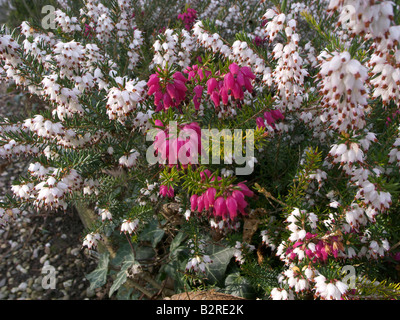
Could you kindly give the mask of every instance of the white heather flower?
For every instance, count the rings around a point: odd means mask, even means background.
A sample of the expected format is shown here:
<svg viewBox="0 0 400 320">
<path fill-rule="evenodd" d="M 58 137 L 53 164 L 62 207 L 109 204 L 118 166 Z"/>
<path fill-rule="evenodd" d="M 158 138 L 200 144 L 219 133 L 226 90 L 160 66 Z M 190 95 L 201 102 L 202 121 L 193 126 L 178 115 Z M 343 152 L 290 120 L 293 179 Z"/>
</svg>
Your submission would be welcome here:
<svg viewBox="0 0 400 320">
<path fill-rule="evenodd" d="M 128 168 L 133 168 L 136 164 L 137 160 L 140 155 L 135 149 L 132 149 L 128 155 L 126 155 L 122 156 L 119 160 L 119 164 Z"/>
<path fill-rule="evenodd" d="M 203 25 L 201 21 L 197 21 L 193 27 L 193 34 L 197 39 L 201 46 L 205 47 L 204 48 L 212 50 L 215 53 L 221 54 L 227 58 L 229 58 L 229 57 L 231 53 L 231 48 L 224 44 L 217 33 L 215 33 L 212 35 L 208 33 L 209 32 L 205 30 Z"/>
<path fill-rule="evenodd" d="M 88 233 L 84 239 L 82 246 L 86 246 L 89 250 L 90 249 L 97 247 L 98 242 L 101 238 L 100 234 L 96 233 Z"/>
<path fill-rule="evenodd" d="M 60 28 L 61 28 L 64 33 L 71 33 L 77 31 L 81 31 L 81 27 L 80 26 L 77 18 L 75 17 L 71 17 L 67 16 L 64 12 L 60 10 L 55 10 L 54 13 L 56 17 L 55 16 L 55 21 Z"/>
<path fill-rule="evenodd" d="M 271 291 L 271 298 L 274 300 L 288 300 L 289 296 L 287 291 L 284 289 L 277 288 L 273 288 Z"/>
<path fill-rule="evenodd" d="M 262 238 L 262 242 L 267 246 L 271 248 L 271 249 L 273 252 L 276 248 L 275 244 L 272 243 L 271 239 L 270 239 L 268 234 L 268 230 L 263 230 L 261 233 Z"/>
<path fill-rule="evenodd" d="M 322 299 L 329 300 L 338 300 L 342 299 L 342 296 L 347 292 L 348 286 L 341 282 L 337 280 L 327 282 L 327 279 L 322 275 L 318 275 L 318 276 L 314 278 L 315 282 L 315 286 L 316 294 L 322 298 Z"/>
<path fill-rule="evenodd" d="M 254 246 L 247 243 L 242 243 L 238 241 L 237 240 L 235 247 L 234 256 L 236 261 L 240 263 L 238 264 L 243 264 L 245 261 L 244 254 L 246 254 L 248 252 L 256 250 Z"/>
<path fill-rule="evenodd" d="M 112 120 L 117 120 L 123 124 L 127 118 L 129 114 L 136 110 L 138 103 L 142 101 L 144 96 L 145 92 L 146 81 L 138 81 L 130 80 L 126 82 L 121 78 L 117 78 L 116 81 L 122 85 L 125 82 L 125 86 L 122 89 L 118 87 L 114 87 L 109 90 L 107 97 L 107 105 L 106 105 L 108 117 Z"/>
<path fill-rule="evenodd" d="M 99 214 L 102 218 L 102 221 L 108 220 L 112 220 L 112 215 L 110 211 L 106 209 L 99 209 Z"/>
<path fill-rule="evenodd" d="M 208 264 L 212 263 L 212 261 L 208 255 L 197 255 L 195 256 L 189 260 L 186 266 L 186 271 L 192 271 L 196 272 L 200 271 L 204 273 L 205 273 L 206 269 L 206 264 Z"/>
<path fill-rule="evenodd" d="M 190 217 L 191 213 L 191 210 L 187 209 L 189 210 L 186 210 L 184 215 L 186 220 L 188 221 Z"/>
<path fill-rule="evenodd" d="M 153 45 L 153 48 L 155 52 L 152 63 L 150 67 L 151 69 L 157 65 L 164 69 L 166 65 L 171 66 L 175 64 L 181 66 L 179 67 L 185 68 L 189 66 L 191 62 L 190 58 L 191 54 L 195 47 L 195 41 L 186 29 L 178 30 L 166 29 L 165 34 L 160 35 Z"/>
<path fill-rule="evenodd" d="M 54 48 L 55 59 L 60 70 L 60 78 L 73 77 L 74 75 L 74 71 L 77 72 L 80 70 L 82 61 L 83 61 L 85 52 L 85 48 L 81 44 L 77 42 L 73 40 L 67 43 L 61 42 L 57 43 Z"/>
<path fill-rule="evenodd" d="M 139 223 L 139 219 L 137 219 L 133 220 L 133 221 L 129 219 L 125 219 L 122 224 L 121 227 L 121 232 L 122 232 L 126 233 L 127 231 L 130 235 L 131 234 L 136 231 L 137 228 Z"/>
<path fill-rule="evenodd" d="M 367 100 L 368 94 L 368 89 L 365 85 L 368 75 L 368 70 L 358 60 L 352 59 L 350 55 L 347 51 L 341 52 L 329 52 L 323 51 L 318 58 L 321 63 L 319 75 L 321 79 L 320 87 L 320 91 L 323 96 L 324 116 L 330 123 L 332 128 L 340 132 L 345 131 L 361 129 L 365 127 L 365 116 L 368 110 L 368 104 Z M 361 155 L 355 155 L 346 153 L 342 146 L 335 152 L 342 155 L 342 162 L 352 162 L 361 158 Z M 352 148 L 353 152 L 357 152 Z"/>
<path fill-rule="evenodd" d="M 4 36 L 0 36 L 0 58 L 5 61 L 5 63 L 11 66 L 16 67 L 21 61 L 17 53 L 17 51 L 20 47 L 16 41 L 9 35 L 2 35 Z"/>
</svg>

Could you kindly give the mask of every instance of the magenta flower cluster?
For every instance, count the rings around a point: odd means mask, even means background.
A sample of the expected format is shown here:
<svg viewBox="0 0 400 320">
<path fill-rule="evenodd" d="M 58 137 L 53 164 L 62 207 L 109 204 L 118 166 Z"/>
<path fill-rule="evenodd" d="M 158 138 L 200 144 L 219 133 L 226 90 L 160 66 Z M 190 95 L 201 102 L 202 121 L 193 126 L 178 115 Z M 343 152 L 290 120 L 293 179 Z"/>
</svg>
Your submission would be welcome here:
<svg viewBox="0 0 400 320">
<path fill-rule="evenodd" d="M 171 132 L 169 127 L 164 125 L 161 120 L 155 120 L 155 125 L 164 129 L 159 129 L 159 130 L 155 138 L 153 146 L 156 154 L 160 157 L 161 162 L 164 163 L 170 167 L 177 166 L 180 164 L 185 168 L 190 164 L 198 164 L 198 156 L 201 155 L 202 148 L 201 147 L 201 129 L 198 123 L 195 122 L 181 126 L 177 125 L 177 132 Z"/>
<path fill-rule="evenodd" d="M 227 105 L 230 97 L 234 100 L 244 100 L 244 92 L 249 91 L 251 94 L 253 89 L 252 80 L 256 78 L 249 67 L 239 67 L 236 63 L 232 63 L 229 67 L 229 72 L 224 75 L 223 79 L 218 81 L 216 78 L 210 78 L 207 82 L 207 92 L 214 104 L 217 108 L 220 106 L 221 100 L 224 105 Z"/>
<path fill-rule="evenodd" d="M 295 249 L 299 247 L 305 254 L 313 263 L 320 262 L 325 262 L 328 260 L 328 256 L 331 255 L 337 258 L 340 250 L 343 250 L 343 246 L 338 237 L 337 236 L 333 236 L 326 240 L 316 239 L 317 235 L 307 232 L 305 237 L 301 240 L 296 241 L 293 246 L 287 247 L 286 254 L 291 261 L 297 258 L 302 259 L 298 257 L 298 254 Z"/>
<path fill-rule="evenodd" d="M 172 79 L 161 81 L 162 76 L 159 72 L 155 72 L 157 73 L 151 75 L 147 84 L 149 89 L 147 93 L 149 96 L 154 94 L 154 103 L 156 107 L 156 112 L 167 110 L 171 107 L 178 107 L 183 100 L 185 100 L 186 96 L 187 89 L 186 85 L 187 80 L 181 72 L 176 72 L 172 75 Z"/>
<path fill-rule="evenodd" d="M 232 220 L 236 218 L 239 214 L 246 215 L 245 210 L 248 204 L 244 197 L 253 198 L 254 194 L 244 183 L 240 183 L 235 186 L 230 186 L 219 196 L 216 188 L 210 187 L 203 193 L 199 195 L 193 194 L 190 199 L 191 207 L 192 212 L 196 211 L 200 213 L 204 210 L 217 218 L 224 220 L 228 218 Z M 210 178 L 211 174 L 210 170 L 205 170 L 202 174 L 202 181 L 204 182 L 205 178 L 204 173 Z M 210 181 L 213 182 L 217 178 L 212 177 Z M 217 177 L 218 181 L 222 179 L 221 177 Z"/>
<path fill-rule="evenodd" d="M 263 117 L 259 117 L 256 119 L 256 123 L 258 128 L 265 128 L 266 126 L 265 122 L 270 126 L 273 128 L 275 128 L 275 124 L 277 120 L 284 120 L 285 117 L 284 116 L 279 110 L 270 110 L 272 111 L 268 111 L 263 114 Z"/>
<path fill-rule="evenodd" d="M 174 198 L 174 188 L 171 186 L 161 185 L 159 194 L 164 197 Z"/>
<path fill-rule="evenodd" d="M 197 12 L 196 10 L 191 8 L 186 8 L 188 9 L 184 12 L 178 15 L 178 19 L 183 21 L 182 22 L 184 23 L 185 27 L 189 32 L 197 19 Z"/>
<path fill-rule="evenodd" d="M 194 65 L 186 68 L 183 72 L 188 75 L 188 80 L 197 83 L 193 90 L 194 95 L 193 96 L 193 102 L 196 110 L 199 110 L 202 99 L 204 88 L 203 86 L 198 83 L 200 83 L 205 79 L 206 79 L 212 75 L 211 71 L 205 69 L 198 66 L 198 65 Z"/>
</svg>

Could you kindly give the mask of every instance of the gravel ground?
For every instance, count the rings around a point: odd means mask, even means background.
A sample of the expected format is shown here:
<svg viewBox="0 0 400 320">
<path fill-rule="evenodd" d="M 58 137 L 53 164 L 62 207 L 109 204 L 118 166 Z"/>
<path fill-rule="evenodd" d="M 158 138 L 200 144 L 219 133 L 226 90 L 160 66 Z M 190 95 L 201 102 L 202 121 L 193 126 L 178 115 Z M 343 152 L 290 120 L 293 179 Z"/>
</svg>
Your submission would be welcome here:
<svg viewBox="0 0 400 320">
<path fill-rule="evenodd" d="M 77 213 L 72 209 L 67 212 L 26 212 L 18 219 L 0 231 L 0 300 L 12 300 L 21 299 L 44 300 L 54 299 L 59 300 L 103 299 L 107 297 L 103 289 L 94 291 L 89 289 L 89 282 L 85 278 L 85 274 L 89 273 L 96 267 L 96 263 L 89 253 L 81 247 L 81 238 L 83 226 Z M 0 198 L 10 191 L 11 183 L 23 172 L 25 172 L 30 160 L 22 158 L 10 163 L 0 159 Z M 12 97 L 5 93 L 5 88 L 0 86 L 0 116 L 8 117 L 14 114 L 23 113 L 26 108 L 26 102 L 17 96 Z M 52 266 L 55 271 L 55 289 L 47 288 L 49 272 Z"/>
</svg>

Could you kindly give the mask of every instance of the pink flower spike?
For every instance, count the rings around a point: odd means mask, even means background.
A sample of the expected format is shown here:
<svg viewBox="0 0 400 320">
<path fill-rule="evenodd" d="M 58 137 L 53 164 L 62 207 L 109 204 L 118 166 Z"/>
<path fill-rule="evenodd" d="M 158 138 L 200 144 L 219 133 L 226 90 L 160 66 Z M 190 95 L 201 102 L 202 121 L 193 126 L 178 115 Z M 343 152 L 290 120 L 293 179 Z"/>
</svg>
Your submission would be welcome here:
<svg viewBox="0 0 400 320">
<path fill-rule="evenodd" d="M 164 109 L 166 110 L 172 106 L 173 106 L 173 103 L 171 98 L 169 94 L 167 93 L 166 92 L 163 96 L 163 101 Z"/>
<path fill-rule="evenodd" d="M 265 112 L 264 115 L 264 117 L 269 125 L 273 125 L 275 121 L 275 120 L 272 116 L 270 112 Z"/>
<path fill-rule="evenodd" d="M 264 121 L 264 119 L 262 117 L 258 117 L 256 120 L 256 124 L 258 128 L 264 128 L 266 127 Z"/>
<path fill-rule="evenodd" d="M 159 84 L 159 79 L 157 75 L 158 74 L 152 74 L 153 75 L 150 75 L 148 83 L 147 81 L 147 86 L 149 87 L 153 85 Z"/>
<path fill-rule="evenodd" d="M 251 198 L 252 197 L 254 196 L 254 192 L 249 189 L 245 184 L 241 183 L 240 183 L 236 186 L 240 187 L 241 190 L 244 195 Z"/>
<path fill-rule="evenodd" d="M 166 88 L 167 92 L 171 98 L 176 100 L 177 96 L 177 92 L 176 91 L 175 86 L 169 83 L 170 84 L 167 84 Z"/>
<path fill-rule="evenodd" d="M 301 241 L 297 241 L 293 246 L 293 248 L 295 248 L 303 244 L 303 242 Z"/>
<path fill-rule="evenodd" d="M 173 187 L 169 187 L 167 191 L 167 195 L 168 197 L 173 198 L 174 196 L 174 189 Z"/>
<path fill-rule="evenodd" d="M 198 197 L 196 194 L 193 194 L 190 199 L 191 206 L 191 210 L 194 211 L 196 210 Z"/>
<path fill-rule="evenodd" d="M 208 200 L 209 206 L 212 207 L 214 206 L 216 193 L 217 193 L 215 188 L 209 188 L 206 192 L 206 196 Z"/>
<path fill-rule="evenodd" d="M 232 220 L 237 216 L 237 212 L 238 206 L 236 200 L 231 196 L 226 199 L 226 204 L 230 217 Z"/>
<path fill-rule="evenodd" d="M 245 201 L 245 197 L 243 193 L 241 191 L 235 190 L 232 193 L 232 197 L 236 200 L 238 207 L 239 208 L 243 209 L 247 207 L 248 203 Z"/>
<path fill-rule="evenodd" d="M 160 87 L 158 83 L 155 84 L 150 86 L 148 91 L 147 93 L 149 96 L 154 94 L 156 92 L 160 90 Z"/>
<path fill-rule="evenodd" d="M 229 98 L 227 89 L 224 87 L 222 87 L 219 92 L 220 96 L 221 94 L 222 102 L 225 106 L 226 105 L 228 104 Z"/>
<path fill-rule="evenodd" d="M 252 72 L 250 67 L 245 66 L 241 68 L 240 71 L 244 74 L 245 78 L 255 79 L 255 75 Z"/>
<path fill-rule="evenodd" d="M 235 85 L 235 81 L 234 77 L 232 73 L 227 73 L 224 77 L 224 86 L 229 94 L 229 90 L 231 90 L 233 89 Z"/>
<path fill-rule="evenodd" d="M 244 97 L 244 93 L 240 86 L 237 82 L 235 82 L 233 87 L 232 90 L 233 95 L 235 99 L 239 99 L 242 100 Z"/>
<path fill-rule="evenodd" d="M 240 68 L 236 63 L 232 63 L 229 67 L 229 69 L 233 76 L 236 76 L 238 73 L 240 69 Z"/>
<path fill-rule="evenodd" d="M 211 96 L 211 100 L 212 100 L 215 106 L 215 107 L 219 107 L 220 105 L 220 95 L 215 91 L 213 92 L 212 92 Z"/>
<path fill-rule="evenodd" d="M 313 234 L 309 232 L 307 232 L 306 235 L 306 240 L 308 240 L 317 236 L 316 234 Z"/>
<path fill-rule="evenodd" d="M 277 120 L 284 120 L 285 117 L 284 116 L 281 112 L 280 110 L 271 110 L 270 112 L 273 118 Z"/>
<path fill-rule="evenodd" d="M 156 121 L 155 119 L 155 126 L 164 127 L 163 123 L 162 122 L 162 121 L 157 119 Z"/>
<path fill-rule="evenodd" d="M 209 178 L 212 174 L 210 170 L 209 169 L 205 169 L 204 171 L 200 173 L 201 177 L 204 179 L 205 179 L 205 175 Z"/>
<path fill-rule="evenodd" d="M 209 207 L 209 203 L 208 198 L 206 193 L 205 193 L 201 196 L 203 196 L 204 208 L 206 210 L 208 210 L 210 206 Z"/>
<path fill-rule="evenodd" d="M 163 185 L 161 185 L 160 188 L 160 192 L 159 192 L 161 196 L 166 197 L 167 193 L 167 186 Z"/>
<path fill-rule="evenodd" d="M 197 85 L 194 89 L 194 92 L 196 96 L 201 97 L 203 92 L 203 87 L 201 85 Z"/>
<path fill-rule="evenodd" d="M 237 74 L 237 78 L 236 80 L 237 82 L 242 88 L 245 87 L 245 78 L 242 72 L 240 72 Z"/>
<path fill-rule="evenodd" d="M 225 200 L 222 196 L 220 196 L 215 200 L 214 207 L 215 215 L 218 216 L 223 217 L 225 216 L 227 212 L 227 208 Z"/>
<path fill-rule="evenodd" d="M 253 90 L 253 87 L 249 78 L 247 77 L 244 78 L 245 86 L 246 90 L 250 92 L 251 94 Z"/>
<path fill-rule="evenodd" d="M 171 76 L 176 80 L 178 80 L 183 82 L 184 83 L 188 82 L 187 81 L 187 80 L 183 75 L 181 72 L 178 71 L 176 72 Z"/>
<path fill-rule="evenodd" d="M 197 203 L 198 209 L 197 207 L 198 212 L 202 212 L 204 208 L 204 202 L 203 195 L 202 195 L 198 197 L 197 199 Z"/>
<path fill-rule="evenodd" d="M 173 187 L 169 187 L 164 185 L 161 185 L 160 188 L 160 195 L 164 197 L 168 197 L 173 198 L 174 196 L 174 191 Z"/>
<path fill-rule="evenodd" d="M 211 95 L 213 91 L 214 91 L 218 84 L 217 80 L 215 78 L 211 78 L 207 81 L 206 85 L 207 83 L 207 92 L 210 96 Z"/>
<path fill-rule="evenodd" d="M 175 79 L 177 80 L 174 81 L 174 85 L 176 89 L 177 90 L 181 92 L 185 92 L 187 91 L 187 87 L 186 87 L 184 82 L 180 80 Z"/>
</svg>

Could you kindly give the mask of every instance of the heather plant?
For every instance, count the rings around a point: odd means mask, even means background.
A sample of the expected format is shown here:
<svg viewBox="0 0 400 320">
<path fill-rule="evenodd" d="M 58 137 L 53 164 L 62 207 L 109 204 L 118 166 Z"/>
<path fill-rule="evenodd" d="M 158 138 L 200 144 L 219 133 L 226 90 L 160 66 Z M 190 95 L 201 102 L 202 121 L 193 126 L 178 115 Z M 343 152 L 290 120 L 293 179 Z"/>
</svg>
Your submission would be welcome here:
<svg viewBox="0 0 400 320">
<path fill-rule="evenodd" d="M 68 210 L 74 206 L 86 215 L 82 246 L 99 261 L 97 269 L 87 275 L 93 289 L 111 282 L 109 295 L 122 299 L 155 299 L 189 291 L 212 290 L 251 299 L 395 299 L 399 298 L 400 220 L 398 214 L 400 147 L 399 125 L 400 81 L 400 31 L 399 4 L 391 1 L 337 0 L 315 1 L 174 1 L 84 0 L 77 8 L 62 0 L 54 9 L 54 28 L 43 25 L 42 20 L 24 22 L 14 30 L 3 27 L 0 33 L 0 79 L 42 99 L 46 107 L 40 114 L 32 111 L 29 117 L 0 118 L 0 156 L 11 161 L 16 157 L 27 157 L 30 162 L 28 170 L 12 187 L 12 196 L 4 195 L 0 204 L 0 223 L 4 226 L 21 216 L 44 210 Z"/>
</svg>

